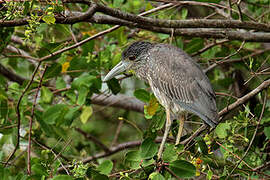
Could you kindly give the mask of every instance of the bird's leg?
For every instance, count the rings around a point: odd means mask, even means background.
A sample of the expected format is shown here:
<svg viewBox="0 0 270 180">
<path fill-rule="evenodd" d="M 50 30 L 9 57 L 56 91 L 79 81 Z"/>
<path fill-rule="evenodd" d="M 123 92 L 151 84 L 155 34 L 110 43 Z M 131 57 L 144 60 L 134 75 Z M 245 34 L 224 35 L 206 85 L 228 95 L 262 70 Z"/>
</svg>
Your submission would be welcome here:
<svg viewBox="0 0 270 180">
<path fill-rule="evenodd" d="M 170 128 L 172 123 L 171 122 L 170 116 L 170 112 L 169 108 L 166 108 L 166 120 L 165 131 L 163 137 L 158 153 L 158 160 L 160 160 L 162 155 L 162 154 L 165 144 Z"/>
<path fill-rule="evenodd" d="M 185 119 L 185 114 L 183 113 L 181 113 L 179 117 L 181 117 L 179 119 L 180 123 L 179 121 L 179 127 L 177 136 L 175 145 L 178 145 L 180 143 L 180 139 L 182 135 L 182 132 Z"/>
</svg>

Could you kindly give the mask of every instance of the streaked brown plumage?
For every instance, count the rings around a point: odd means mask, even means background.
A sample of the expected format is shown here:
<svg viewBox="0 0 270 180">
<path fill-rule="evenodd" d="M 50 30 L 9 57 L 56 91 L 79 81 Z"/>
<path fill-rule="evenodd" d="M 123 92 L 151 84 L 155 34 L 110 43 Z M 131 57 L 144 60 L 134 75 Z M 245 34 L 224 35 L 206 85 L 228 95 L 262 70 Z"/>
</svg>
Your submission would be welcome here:
<svg viewBox="0 0 270 180">
<path fill-rule="evenodd" d="M 135 71 L 136 76 L 145 81 L 148 82 L 154 94 L 161 104 L 161 105 L 165 107 L 167 115 L 167 120 L 166 127 L 162 144 L 158 154 L 159 158 L 160 158 L 167 135 L 171 124 L 170 115 L 172 113 L 178 116 L 181 116 L 185 110 L 195 114 L 201 118 L 206 123 L 212 127 L 216 127 L 218 117 L 215 98 L 215 94 L 209 80 L 197 63 L 193 61 L 193 59 L 182 50 L 174 46 L 167 44 L 155 44 L 147 42 L 135 42 L 128 47 L 122 54 L 122 61 L 112 70 L 108 74 L 104 79 L 106 81 L 123 71 L 127 69 L 131 69 Z M 180 119 L 181 126 L 183 126 L 183 120 Z M 182 127 L 179 131 L 181 137 Z M 177 143 L 179 143 L 180 136 L 178 138 Z"/>
</svg>

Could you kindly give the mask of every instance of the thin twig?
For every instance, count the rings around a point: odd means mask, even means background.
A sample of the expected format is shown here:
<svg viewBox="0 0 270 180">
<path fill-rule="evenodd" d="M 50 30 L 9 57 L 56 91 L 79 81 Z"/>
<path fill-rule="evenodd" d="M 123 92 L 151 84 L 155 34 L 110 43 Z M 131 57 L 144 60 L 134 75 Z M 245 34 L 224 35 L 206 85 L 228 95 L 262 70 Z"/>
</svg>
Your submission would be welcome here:
<svg viewBox="0 0 270 180">
<path fill-rule="evenodd" d="M 181 180 L 172 170 L 165 166 L 165 169 L 174 177 L 178 180 Z"/>
<path fill-rule="evenodd" d="M 34 80 L 34 78 L 41 64 L 41 61 L 40 61 L 34 71 L 32 75 L 31 79 L 22 93 L 20 97 L 16 106 L 17 122 L 17 138 L 16 145 L 14 149 L 7 159 L 6 161 L 6 165 L 5 166 L 7 165 L 11 158 L 12 158 L 19 147 L 20 145 L 20 129 L 21 119 L 20 108 L 20 104 L 22 100 L 22 99 L 30 87 Z"/>
<path fill-rule="evenodd" d="M 115 134 L 114 138 L 111 144 L 111 147 L 115 145 L 119 136 L 121 129 L 123 125 L 123 121 L 121 120 L 120 119 L 115 133 Z"/>
<path fill-rule="evenodd" d="M 31 175 L 31 141 L 32 129 L 32 125 L 35 112 L 34 112 L 36 105 L 37 99 L 40 89 L 42 85 L 43 78 L 47 69 L 47 68 L 46 64 L 45 67 L 40 79 L 40 81 L 35 95 L 33 104 L 31 112 L 31 114 L 29 122 L 29 131 L 28 142 L 27 159 L 27 169 L 28 175 Z"/>
<path fill-rule="evenodd" d="M 257 133 L 258 129 L 260 125 L 261 119 L 262 121 L 263 114 L 265 110 L 265 107 L 267 98 L 267 94 L 265 93 L 263 104 L 262 110 L 260 114 L 259 121 L 258 119 L 257 125 L 251 140 L 248 147 L 243 156 L 237 164 L 232 170 L 228 176 L 227 175 L 228 179 L 232 174 L 237 167 L 238 169 L 238 167 L 243 160 L 246 156 L 249 150 L 250 149 L 253 142 Z"/>
<path fill-rule="evenodd" d="M 220 143 L 218 141 L 214 141 L 225 150 L 231 154 L 238 159 L 241 160 L 241 158 L 237 155 L 232 152 Z M 244 164 L 251 169 L 253 168 L 251 167 L 250 167 L 244 160 L 243 162 Z"/>
<path fill-rule="evenodd" d="M 242 0 L 238 0 L 236 4 L 239 12 L 239 19 L 242 23 L 243 21 L 243 17 L 240 5 L 241 1 Z"/>
<path fill-rule="evenodd" d="M 218 42 L 214 41 L 213 43 L 207 45 L 203 48 L 197 51 L 190 55 L 193 57 L 198 55 L 202 53 L 215 46 L 218 45 L 228 42 L 230 41 L 226 39 L 224 40 L 222 40 Z"/>
<path fill-rule="evenodd" d="M 241 58 L 235 59 L 230 59 L 226 60 L 218 61 L 214 63 L 206 69 L 205 68 L 204 72 L 207 72 L 215 68 L 217 65 L 225 63 L 231 63 L 243 61 L 250 58 L 264 53 L 268 51 L 270 51 L 270 48 L 265 48 L 267 49 L 259 50 L 251 54 L 245 56 Z"/>
<path fill-rule="evenodd" d="M 69 161 L 70 159 L 64 156 L 63 155 L 52 148 L 43 143 L 36 139 L 32 139 L 34 138 L 30 139 L 39 146 L 44 149 L 49 150 L 54 154 L 57 155 L 55 154 L 59 154 L 60 157 L 66 161 Z"/>
</svg>

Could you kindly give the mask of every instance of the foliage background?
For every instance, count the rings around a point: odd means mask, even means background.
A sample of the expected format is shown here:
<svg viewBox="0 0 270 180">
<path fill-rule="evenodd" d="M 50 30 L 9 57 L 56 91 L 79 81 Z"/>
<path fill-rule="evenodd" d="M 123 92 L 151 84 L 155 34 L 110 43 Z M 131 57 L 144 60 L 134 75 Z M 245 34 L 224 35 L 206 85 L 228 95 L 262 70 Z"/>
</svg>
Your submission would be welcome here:
<svg viewBox="0 0 270 180">
<path fill-rule="evenodd" d="M 4 179 L 167 179 L 189 178 L 194 179 L 255 179 L 270 178 L 269 164 L 270 113 L 269 88 L 270 12 L 270 2 L 266 0 L 223 1 L 219 0 L 178 1 L 116 0 L 89 1 L 84 0 L 54 1 L 14 1 L 0 2 L 0 88 L 0 162 L 0 176 Z M 217 102 L 220 113 L 220 123 L 215 130 L 209 131 L 195 115 L 188 115 L 181 146 L 173 147 L 174 139 L 179 126 L 175 120 L 163 157 L 164 162 L 156 164 L 155 159 L 165 119 L 164 109 L 157 102 L 148 85 L 127 74 L 122 75 L 104 84 L 101 78 L 115 65 L 120 61 L 122 51 L 128 44 L 139 40 L 172 44 L 183 49 L 195 59 L 205 70 L 217 94 Z M 136 15 L 149 11 L 148 19 Z"/>
</svg>

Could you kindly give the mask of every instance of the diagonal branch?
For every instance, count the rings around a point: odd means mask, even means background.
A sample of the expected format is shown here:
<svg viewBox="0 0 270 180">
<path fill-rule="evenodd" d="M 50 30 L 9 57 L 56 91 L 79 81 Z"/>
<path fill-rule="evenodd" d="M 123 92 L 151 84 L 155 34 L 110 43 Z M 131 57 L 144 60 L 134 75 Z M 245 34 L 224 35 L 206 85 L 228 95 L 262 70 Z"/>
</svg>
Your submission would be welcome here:
<svg viewBox="0 0 270 180">
<path fill-rule="evenodd" d="M 237 100 L 237 101 L 224 108 L 224 109 L 219 112 L 219 115 L 220 117 L 225 115 L 226 114 L 230 111 L 234 109 L 248 101 L 248 100 L 256 95 L 263 90 L 269 87 L 270 85 L 270 79 L 269 79 L 267 80 L 266 80 L 262 83 L 256 88 L 249 93 L 242 97 L 238 99 Z"/>
</svg>

